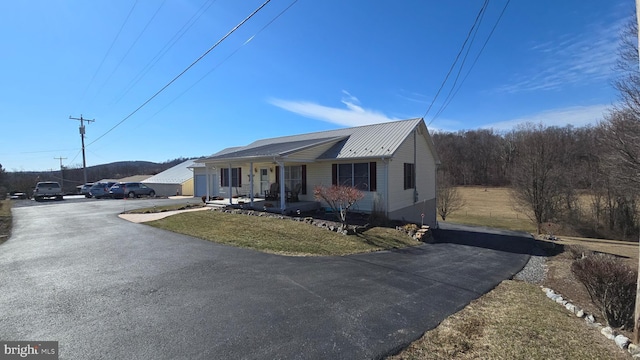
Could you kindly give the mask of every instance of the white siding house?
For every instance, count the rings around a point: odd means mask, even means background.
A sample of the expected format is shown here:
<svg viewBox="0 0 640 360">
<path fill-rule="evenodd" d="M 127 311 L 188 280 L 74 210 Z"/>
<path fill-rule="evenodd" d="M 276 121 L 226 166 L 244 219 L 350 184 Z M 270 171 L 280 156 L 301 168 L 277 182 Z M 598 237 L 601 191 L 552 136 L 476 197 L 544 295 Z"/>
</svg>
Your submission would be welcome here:
<svg viewBox="0 0 640 360">
<path fill-rule="evenodd" d="M 221 196 L 227 198 L 244 195 L 252 200 L 266 195 L 275 182 L 281 195 L 299 187 L 298 200 L 303 201 L 314 201 L 313 188 L 317 185 L 345 184 L 358 187 L 366 196 L 355 205 L 354 211 L 369 213 L 374 210 L 382 212 L 391 219 L 436 225 L 436 171 L 439 161 L 433 143 L 423 119 L 411 119 L 401 121 L 259 140 L 246 146 L 227 149 L 208 157 L 195 160 L 194 170 L 195 195 Z M 279 208 L 284 212 L 294 206 L 284 197 L 279 197 Z"/>
</svg>

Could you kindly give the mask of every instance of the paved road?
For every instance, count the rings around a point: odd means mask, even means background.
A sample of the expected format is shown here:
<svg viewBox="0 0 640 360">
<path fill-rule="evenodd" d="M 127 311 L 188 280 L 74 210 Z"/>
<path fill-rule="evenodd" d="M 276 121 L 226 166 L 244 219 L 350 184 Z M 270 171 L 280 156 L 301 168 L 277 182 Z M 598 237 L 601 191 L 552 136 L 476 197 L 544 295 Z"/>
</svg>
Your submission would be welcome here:
<svg viewBox="0 0 640 360">
<path fill-rule="evenodd" d="M 60 341 L 60 359 L 356 359 L 379 358 L 400 348 L 522 268 L 528 259 L 532 241 L 517 234 L 504 232 L 484 233 L 471 228 L 440 230 L 437 234 L 441 242 L 398 251 L 340 257 L 285 257 L 225 246 L 124 221 L 115 215 L 126 207 L 160 204 L 171 200 L 97 201 L 78 200 L 15 207 L 12 237 L 0 247 L 0 340 Z"/>
</svg>

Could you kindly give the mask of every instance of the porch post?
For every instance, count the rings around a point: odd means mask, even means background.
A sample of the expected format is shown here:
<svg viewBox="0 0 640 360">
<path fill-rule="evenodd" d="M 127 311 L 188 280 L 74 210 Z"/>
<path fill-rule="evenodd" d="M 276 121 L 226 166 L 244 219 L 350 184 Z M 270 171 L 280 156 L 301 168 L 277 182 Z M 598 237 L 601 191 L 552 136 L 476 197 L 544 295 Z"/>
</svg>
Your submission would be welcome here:
<svg viewBox="0 0 640 360">
<path fill-rule="evenodd" d="M 232 194 L 233 196 L 232 189 L 232 166 L 230 162 L 229 164 L 228 171 L 228 175 L 229 193 L 229 204 L 232 205 Z"/>
<path fill-rule="evenodd" d="M 210 197 L 210 175 L 209 168 L 205 163 L 205 172 L 206 190 L 206 199 L 205 204 L 209 201 Z"/>
<path fill-rule="evenodd" d="M 254 177 L 253 166 L 253 162 L 250 162 L 249 175 L 250 173 L 250 206 L 253 207 L 254 197 Z"/>
<path fill-rule="evenodd" d="M 280 191 L 280 208 L 281 212 L 284 212 L 285 208 L 285 201 L 286 197 L 285 188 L 285 175 L 284 162 L 278 162 L 279 169 Z"/>
</svg>

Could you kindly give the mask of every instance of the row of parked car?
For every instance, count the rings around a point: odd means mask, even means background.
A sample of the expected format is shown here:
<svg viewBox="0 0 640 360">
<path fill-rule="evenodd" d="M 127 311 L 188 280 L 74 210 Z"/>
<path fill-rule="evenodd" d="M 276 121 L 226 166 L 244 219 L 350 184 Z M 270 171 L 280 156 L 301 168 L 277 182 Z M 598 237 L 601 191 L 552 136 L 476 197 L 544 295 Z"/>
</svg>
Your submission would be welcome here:
<svg viewBox="0 0 640 360">
<path fill-rule="evenodd" d="M 156 193 L 154 189 L 145 185 L 145 184 L 138 182 L 101 182 L 90 185 L 86 184 L 82 188 L 80 192 L 88 198 L 98 198 L 96 199 L 105 198 L 134 198 L 144 196 L 155 197 Z"/>
</svg>

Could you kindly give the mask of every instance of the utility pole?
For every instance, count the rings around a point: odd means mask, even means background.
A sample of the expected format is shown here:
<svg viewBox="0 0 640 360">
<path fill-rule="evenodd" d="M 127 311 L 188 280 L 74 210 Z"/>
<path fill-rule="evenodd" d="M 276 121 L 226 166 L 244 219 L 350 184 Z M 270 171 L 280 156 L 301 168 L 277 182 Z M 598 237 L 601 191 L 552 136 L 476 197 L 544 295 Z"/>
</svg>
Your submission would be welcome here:
<svg viewBox="0 0 640 360">
<path fill-rule="evenodd" d="M 60 165 L 61 183 L 61 189 L 64 193 L 64 182 L 63 165 L 62 160 L 68 158 L 60 157 L 54 157 L 54 159 L 59 159 L 60 161 Z"/>
<path fill-rule="evenodd" d="M 85 145 L 84 139 L 85 135 L 85 129 L 84 122 L 90 123 L 95 121 L 95 119 L 84 119 L 81 114 L 80 118 L 75 118 L 71 116 L 68 118 L 74 120 L 78 120 L 80 121 L 80 125 L 79 130 L 81 137 L 82 149 L 83 163 L 83 167 L 84 183 L 82 184 L 86 184 L 87 182 L 86 164 Z"/>
<path fill-rule="evenodd" d="M 640 257 L 638 266 L 639 272 L 637 281 L 636 292 L 636 296 L 634 316 L 635 323 L 634 324 L 634 329 L 632 342 L 635 344 L 640 344 Z M 636 22 L 640 25 L 640 0 L 635 0 L 636 10 Z M 640 27 L 638 29 L 638 42 L 640 45 Z M 640 46 L 638 49 L 639 56 L 640 58 Z M 639 249 L 640 247 L 640 234 L 639 236 Z"/>
</svg>

